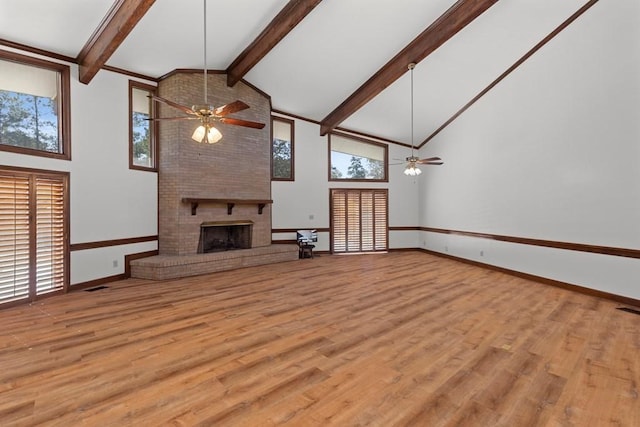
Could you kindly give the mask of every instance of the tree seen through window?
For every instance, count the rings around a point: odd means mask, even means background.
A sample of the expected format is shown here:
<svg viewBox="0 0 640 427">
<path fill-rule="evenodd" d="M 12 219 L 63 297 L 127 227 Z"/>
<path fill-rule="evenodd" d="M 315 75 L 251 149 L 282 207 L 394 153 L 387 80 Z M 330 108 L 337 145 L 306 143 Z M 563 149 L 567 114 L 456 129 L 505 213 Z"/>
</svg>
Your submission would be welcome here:
<svg viewBox="0 0 640 427">
<path fill-rule="evenodd" d="M 59 139 L 57 105 L 55 99 L 5 90 L 0 90 L 0 144 L 57 153 L 61 152 Z"/>
<path fill-rule="evenodd" d="M 149 114 L 138 112 L 132 112 L 133 127 L 132 140 L 133 146 L 133 162 L 137 165 L 150 167 L 151 153 L 150 136 L 150 127 Z"/>
<path fill-rule="evenodd" d="M 273 150 L 273 169 L 272 171 L 273 177 L 280 178 L 287 178 L 291 176 L 291 162 L 292 158 L 291 154 L 291 145 L 290 141 L 274 138 L 272 150 Z"/>
</svg>

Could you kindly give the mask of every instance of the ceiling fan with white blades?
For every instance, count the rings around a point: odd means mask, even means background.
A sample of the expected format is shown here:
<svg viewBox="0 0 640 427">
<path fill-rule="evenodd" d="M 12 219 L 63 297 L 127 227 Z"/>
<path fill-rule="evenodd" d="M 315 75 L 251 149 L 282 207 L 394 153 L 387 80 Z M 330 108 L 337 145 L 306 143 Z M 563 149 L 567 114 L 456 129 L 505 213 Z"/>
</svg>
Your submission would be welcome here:
<svg viewBox="0 0 640 427">
<path fill-rule="evenodd" d="M 190 107 L 185 106 L 156 95 L 149 95 L 152 100 L 163 103 L 179 110 L 188 115 L 186 116 L 155 118 L 149 120 L 200 120 L 200 126 L 193 132 L 192 139 L 199 142 L 206 142 L 212 144 L 217 142 L 222 138 L 222 134 L 214 125 L 215 122 L 258 129 L 264 128 L 265 124 L 257 122 L 228 117 L 229 114 L 235 113 L 249 108 L 249 105 L 239 100 L 215 108 L 208 103 L 207 91 L 207 45 L 206 0 L 203 0 L 204 6 L 204 67 L 203 104 L 196 104 Z"/>
<path fill-rule="evenodd" d="M 417 165 L 442 165 L 444 161 L 439 157 L 432 157 L 421 159 L 414 155 L 414 112 L 413 89 L 413 70 L 416 64 L 415 63 L 411 63 L 407 65 L 410 71 L 411 81 L 411 155 L 405 158 L 402 163 L 392 163 L 392 165 L 402 164 L 406 164 L 404 174 L 408 176 L 416 176 L 421 174 L 422 172 Z M 400 158 L 395 160 L 401 160 Z"/>
</svg>

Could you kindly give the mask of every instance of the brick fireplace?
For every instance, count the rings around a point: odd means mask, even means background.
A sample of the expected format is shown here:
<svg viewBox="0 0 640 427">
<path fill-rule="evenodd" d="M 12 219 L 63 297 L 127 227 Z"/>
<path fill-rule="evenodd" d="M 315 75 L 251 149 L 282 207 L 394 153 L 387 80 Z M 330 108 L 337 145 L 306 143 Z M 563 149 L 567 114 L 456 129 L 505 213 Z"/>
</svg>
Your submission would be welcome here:
<svg viewBox="0 0 640 427">
<path fill-rule="evenodd" d="M 132 276 L 137 277 L 158 278 L 142 272 L 150 263 L 161 260 L 175 265 L 179 257 L 215 264 L 215 253 L 203 254 L 198 251 L 201 240 L 201 224 L 206 223 L 242 222 L 251 223 L 249 251 L 260 249 L 263 254 L 276 253 L 282 255 L 277 260 L 292 260 L 297 258 L 297 248 L 283 248 L 288 245 L 271 245 L 270 116 L 271 108 L 269 96 L 240 81 L 233 87 L 228 88 L 226 74 L 210 73 L 208 79 L 208 102 L 216 107 L 240 99 L 251 107 L 231 117 L 266 123 L 264 130 L 215 123 L 224 137 L 216 144 L 204 144 L 193 141 L 190 136 L 197 125 L 197 121 L 187 120 L 159 122 L 159 175 L 158 179 L 159 215 L 159 256 L 137 260 L 131 263 Z M 203 73 L 174 72 L 158 83 L 159 96 L 187 106 L 202 102 Z M 176 109 L 156 103 L 158 117 L 174 117 L 183 114 Z M 186 268 L 183 273 L 172 272 L 159 278 L 189 276 Z M 235 256 L 252 257 L 248 254 Z"/>
</svg>

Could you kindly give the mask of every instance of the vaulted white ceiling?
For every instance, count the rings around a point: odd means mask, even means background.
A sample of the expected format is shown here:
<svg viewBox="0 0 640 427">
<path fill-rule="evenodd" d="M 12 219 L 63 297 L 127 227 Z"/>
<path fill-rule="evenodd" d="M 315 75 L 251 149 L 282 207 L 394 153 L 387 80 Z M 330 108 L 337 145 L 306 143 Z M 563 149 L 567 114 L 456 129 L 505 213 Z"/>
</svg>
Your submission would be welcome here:
<svg viewBox="0 0 640 427">
<path fill-rule="evenodd" d="M 274 109 L 321 121 L 454 4 L 455 0 L 324 0 L 244 76 L 245 80 L 270 95 Z M 495 4 L 419 63 L 414 71 L 415 145 L 419 144 L 572 14 L 585 4 L 585 0 L 500 0 Z M 157 0 L 108 60 L 107 65 L 156 78 L 181 67 L 203 69 L 203 0 Z M 113 0 L 1 0 L 0 5 L 0 39 L 75 58 L 113 5 Z M 285 0 L 207 0 L 207 69 L 225 70 L 289 2 Z M 342 127 L 410 144 L 410 80 L 407 72 L 341 123 Z"/>
</svg>

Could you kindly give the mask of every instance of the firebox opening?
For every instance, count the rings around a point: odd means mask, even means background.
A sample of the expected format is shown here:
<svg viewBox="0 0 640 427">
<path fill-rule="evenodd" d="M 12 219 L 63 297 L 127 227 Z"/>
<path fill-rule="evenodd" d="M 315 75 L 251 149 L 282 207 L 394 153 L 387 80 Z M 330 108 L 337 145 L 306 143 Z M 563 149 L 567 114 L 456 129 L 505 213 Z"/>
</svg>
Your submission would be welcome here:
<svg viewBox="0 0 640 427">
<path fill-rule="evenodd" d="M 252 240 L 252 230 L 253 222 L 248 220 L 246 221 L 223 221 L 205 222 L 200 225 L 200 237 L 198 247 L 198 253 L 206 253 L 242 249 L 250 249 Z"/>
</svg>

